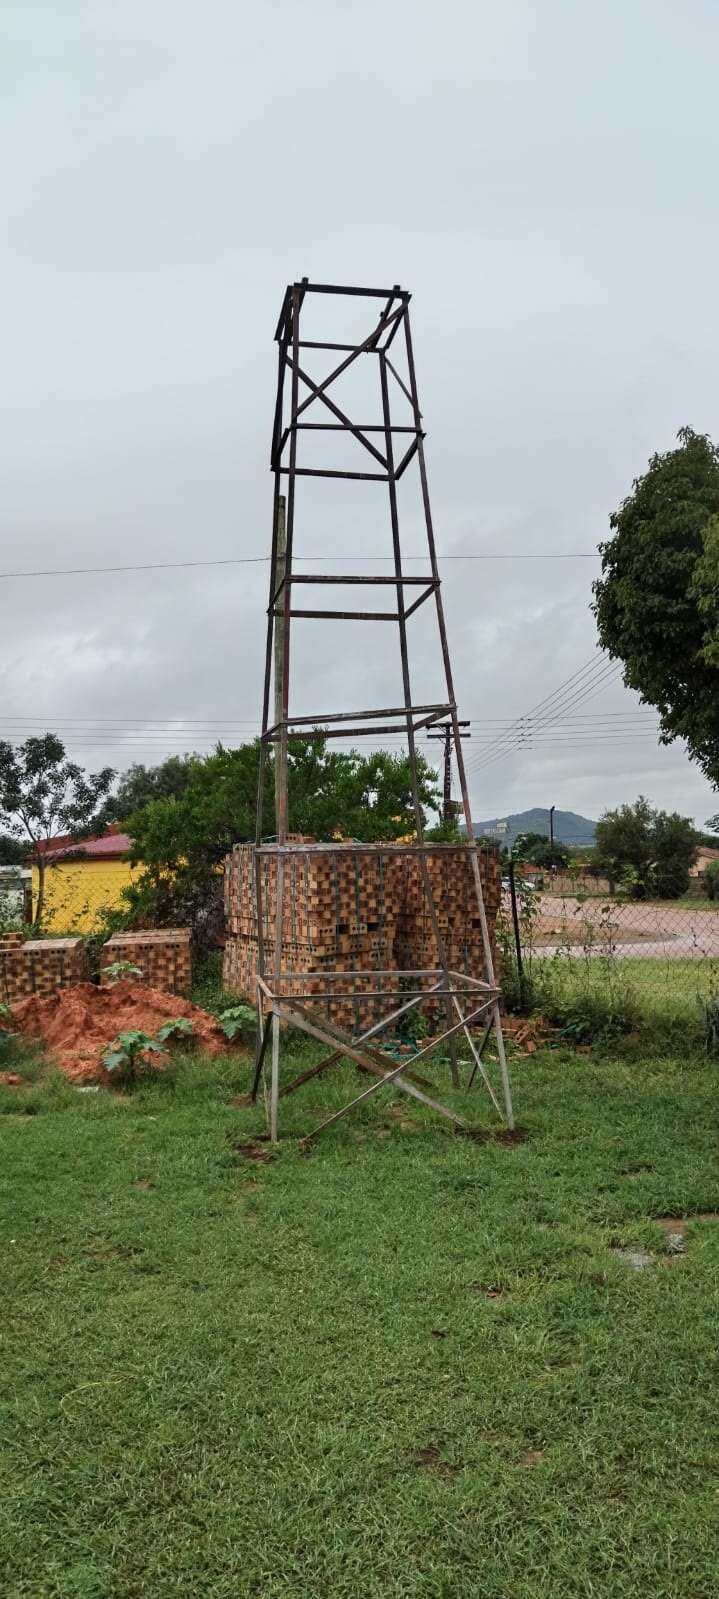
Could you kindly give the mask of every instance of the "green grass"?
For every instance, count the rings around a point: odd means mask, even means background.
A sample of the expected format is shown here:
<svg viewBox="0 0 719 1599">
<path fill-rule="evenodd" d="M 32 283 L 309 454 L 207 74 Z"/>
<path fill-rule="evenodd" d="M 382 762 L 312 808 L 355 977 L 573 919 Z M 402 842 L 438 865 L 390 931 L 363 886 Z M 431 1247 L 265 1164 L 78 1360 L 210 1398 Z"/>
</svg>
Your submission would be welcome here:
<svg viewBox="0 0 719 1599">
<path fill-rule="evenodd" d="M 627 1030 L 639 1030 L 646 1041 L 700 1045 L 703 1035 L 700 998 L 707 999 L 719 992 L 719 961 L 715 959 L 697 960 L 692 959 L 573 957 L 543 958 L 536 953 L 528 967 L 537 1006 L 560 1020 L 577 1010 L 597 1020 L 592 1032 L 601 1031 L 601 1015 L 626 1015 Z"/>
<path fill-rule="evenodd" d="M 516 1148 L 459 1138 L 384 1090 L 302 1155 L 294 1138 L 358 1083 L 354 1073 L 316 1083 L 286 1103 L 286 1137 L 266 1165 L 238 1150 L 261 1128 L 260 1111 L 231 1105 L 250 1068 L 237 1056 L 210 1067 L 188 1058 L 169 1079 L 126 1098 L 79 1093 L 42 1072 L 24 1089 L 0 1089 L 0 1257 L 3 1263 L 0 1584 L 3 1599 L 275 1599 L 289 1595 L 338 1599 L 545 1599 L 714 1599 L 719 1587 L 719 1437 L 716 1420 L 719 1223 L 690 1222 L 686 1257 L 670 1261 L 655 1215 L 719 1209 L 716 1070 L 690 1057 L 636 1059 L 555 1052 L 520 1060 L 514 1068 L 516 1103 L 528 1140 Z M 656 1252 L 656 1264 L 637 1274 L 611 1251 L 635 1243 Z M 482 1098 L 459 1101 L 489 1124 Z"/>
</svg>

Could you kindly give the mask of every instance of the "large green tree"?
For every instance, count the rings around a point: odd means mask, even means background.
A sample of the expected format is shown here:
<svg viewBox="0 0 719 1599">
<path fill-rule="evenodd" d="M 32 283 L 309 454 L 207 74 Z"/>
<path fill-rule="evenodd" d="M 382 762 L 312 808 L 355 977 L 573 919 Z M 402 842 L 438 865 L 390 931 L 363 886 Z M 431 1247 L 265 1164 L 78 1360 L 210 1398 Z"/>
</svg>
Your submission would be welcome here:
<svg viewBox="0 0 719 1599">
<path fill-rule="evenodd" d="M 663 741 L 681 737 L 711 783 L 719 785 L 719 474 L 719 450 L 709 437 L 685 428 L 680 431 L 678 448 L 652 457 L 647 472 L 635 482 L 631 493 L 609 520 L 613 536 L 601 546 L 602 576 L 594 585 L 594 607 L 601 644 L 611 657 L 622 661 L 624 682 L 658 710 Z"/>
<path fill-rule="evenodd" d="M 6 741 L 0 741 L 0 827 L 16 839 L 26 839 L 28 850 L 33 849 L 38 871 L 38 889 L 33 924 L 38 928 L 42 925 L 45 893 L 45 851 L 58 835 L 86 836 L 101 824 L 103 807 L 115 775 L 110 767 L 92 775 L 67 759 L 64 744 L 55 734 L 29 738 L 17 748 Z"/>
<path fill-rule="evenodd" d="M 221 926 L 221 880 L 217 868 L 234 843 L 254 839 L 259 746 L 257 741 L 232 750 L 219 747 L 212 756 L 192 758 L 188 783 L 180 795 L 152 799 L 126 819 L 133 841 L 133 859 L 145 868 L 125 894 L 130 918 L 145 925 L 180 924 L 192 926 L 196 947 L 205 949 Z M 308 740 L 291 744 L 288 761 L 289 829 L 321 840 L 339 837 L 373 840 L 402 837 L 415 826 L 408 758 L 379 752 L 366 755 L 332 749 L 320 734 Z M 435 772 L 421 757 L 418 762 L 420 801 L 424 812 L 441 809 Z M 270 838 L 275 832 L 273 771 L 269 761 L 264 793 L 263 835 Z"/>
<path fill-rule="evenodd" d="M 9 834 L 0 834 L 0 865 L 22 865 L 28 853 L 28 844 L 20 838 L 13 837 Z"/>
<path fill-rule="evenodd" d="M 596 825 L 595 859 L 599 870 L 615 880 L 625 880 L 635 898 L 676 898 L 687 890 L 689 879 L 689 869 L 693 861 L 698 837 L 691 820 L 680 815 L 654 809 L 646 798 L 640 795 L 636 803 L 605 812 Z"/>
<path fill-rule="evenodd" d="M 123 822 L 131 815 L 155 799 L 178 798 L 187 790 L 196 758 L 189 754 L 170 756 L 153 768 L 140 763 L 133 764 L 121 777 L 115 791 L 108 801 L 107 810 L 107 820 Z"/>
</svg>

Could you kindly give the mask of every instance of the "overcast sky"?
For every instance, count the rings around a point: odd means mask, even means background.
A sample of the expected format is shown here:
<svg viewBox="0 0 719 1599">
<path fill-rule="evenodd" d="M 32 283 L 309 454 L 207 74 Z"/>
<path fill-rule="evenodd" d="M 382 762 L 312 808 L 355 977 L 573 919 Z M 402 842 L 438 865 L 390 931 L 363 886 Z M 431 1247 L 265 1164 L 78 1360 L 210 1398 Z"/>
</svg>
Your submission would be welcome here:
<svg viewBox="0 0 719 1599">
<path fill-rule="evenodd" d="M 430 0 L 290 0 L 239 6 L 235 0 L 66 0 L 4 0 L 0 60 L 4 210 L 1 236 L 3 571 L 267 556 L 271 529 L 269 446 L 276 366 L 273 334 L 285 283 L 296 278 L 409 287 L 437 540 L 442 555 L 517 555 L 515 560 L 447 560 L 442 569 L 458 701 L 473 725 L 467 750 L 476 818 L 553 803 L 593 816 L 642 792 L 703 822 L 719 801 L 681 751 L 657 746 L 653 716 L 610 675 L 551 724 L 553 733 L 487 744 L 592 660 L 597 643 L 589 603 L 598 561 L 545 556 L 594 552 L 617 505 L 653 451 L 668 448 L 683 423 L 717 434 L 717 10 L 710 0 L 544 0 Z M 82 762 L 122 765 L 249 734 L 259 722 L 267 570 L 257 565 L 0 581 L 1 736 L 58 728 Z M 294 710 L 312 712 L 344 705 L 391 704 L 397 665 L 387 627 L 358 627 L 297 638 Z M 355 485 L 345 511 L 337 500 L 298 503 L 298 552 L 344 558 L 389 551 L 386 505 L 373 485 Z M 416 683 L 423 688 L 434 641 L 418 633 Z M 408 554 L 421 554 L 421 524 L 410 510 L 403 528 Z"/>
</svg>

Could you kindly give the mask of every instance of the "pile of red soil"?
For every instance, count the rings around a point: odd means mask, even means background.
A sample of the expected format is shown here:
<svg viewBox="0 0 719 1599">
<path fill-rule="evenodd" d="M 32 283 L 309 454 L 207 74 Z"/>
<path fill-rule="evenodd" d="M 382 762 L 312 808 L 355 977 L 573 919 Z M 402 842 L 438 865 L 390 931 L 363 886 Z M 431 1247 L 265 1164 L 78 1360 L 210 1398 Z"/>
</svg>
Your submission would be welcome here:
<svg viewBox="0 0 719 1599">
<path fill-rule="evenodd" d="M 78 984 L 61 990 L 46 998 L 31 996 L 12 1007 L 13 1022 L 25 1036 L 39 1040 L 60 1069 L 74 1082 L 108 1082 L 109 1076 L 102 1064 L 102 1055 L 120 1031 L 138 1030 L 152 1037 L 165 1021 L 182 1016 L 191 1020 L 198 1049 L 206 1055 L 215 1055 L 227 1048 L 227 1041 L 215 1018 L 178 996 L 135 982 L 124 980 L 113 985 Z M 148 1056 L 149 1060 L 161 1067 L 165 1058 L 161 1056 Z"/>
</svg>

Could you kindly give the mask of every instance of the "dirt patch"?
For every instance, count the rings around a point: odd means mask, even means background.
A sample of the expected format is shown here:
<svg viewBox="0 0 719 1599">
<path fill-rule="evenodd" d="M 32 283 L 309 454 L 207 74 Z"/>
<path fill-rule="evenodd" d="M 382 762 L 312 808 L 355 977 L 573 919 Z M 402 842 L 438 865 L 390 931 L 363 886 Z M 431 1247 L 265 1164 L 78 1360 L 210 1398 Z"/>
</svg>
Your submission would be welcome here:
<svg viewBox="0 0 719 1599">
<path fill-rule="evenodd" d="M 260 1164 L 269 1164 L 273 1158 L 272 1151 L 258 1140 L 232 1144 L 232 1152 L 236 1160 L 252 1162 Z"/>
<path fill-rule="evenodd" d="M 443 1444 L 433 1443 L 425 1446 L 416 1452 L 412 1459 L 412 1464 L 419 1468 L 431 1470 L 443 1477 L 452 1478 L 457 1475 L 459 1468 L 442 1460 Z"/>
<path fill-rule="evenodd" d="M 148 1179 L 140 1179 L 134 1182 L 133 1186 L 137 1189 L 144 1191 L 150 1191 L 154 1190 L 156 1186 L 154 1182 Z"/>
<path fill-rule="evenodd" d="M 653 1217 L 653 1221 L 661 1228 L 665 1235 L 667 1244 L 667 1253 L 663 1260 L 668 1264 L 687 1253 L 686 1233 L 687 1229 L 687 1219 L 680 1217 Z"/>
<path fill-rule="evenodd" d="M 140 1260 L 142 1256 L 142 1250 L 133 1246 L 112 1243 L 101 1238 L 89 1241 L 83 1253 L 94 1262 L 101 1263 L 108 1263 L 114 1261 L 120 1261 L 127 1263 Z"/>
<path fill-rule="evenodd" d="M 541 1449 L 526 1449 L 519 1457 L 517 1463 L 521 1468 L 531 1468 L 539 1464 L 543 1461 L 545 1455 L 545 1451 Z"/>
<path fill-rule="evenodd" d="M 46 998 L 32 996 L 11 1008 L 13 1020 L 24 1035 L 39 1040 L 62 1072 L 75 1082 L 110 1082 L 110 1077 L 102 1064 L 102 1055 L 119 1032 L 137 1030 L 153 1036 L 163 1022 L 174 1017 L 185 1017 L 192 1021 L 198 1047 L 203 1053 L 214 1056 L 228 1049 L 227 1041 L 215 1018 L 178 996 L 138 983 L 123 981 L 113 985 L 78 984 L 61 990 Z M 162 1070 L 166 1057 L 149 1057 L 158 1070 Z"/>
<path fill-rule="evenodd" d="M 480 1282 L 475 1282 L 468 1285 L 470 1291 L 480 1294 L 491 1300 L 496 1300 L 500 1299 L 504 1296 L 505 1290 L 496 1285 L 487 1285 Z"/>
<path fill-rule="evenodd" d="M 386 1113 L 398 1126 L 401 1131 L 410 1132 L 420 1131 L 422 1126 L 413 1118 L 407 1115 L 406 1105 L 401 1103 L 396 1103 L 387 1107 Z"/>
<path fill-rule="evenodd" d="M 18 1087 L 23 1086 L 24 1080 L 20 1074 L 9 1071 L 0 1071 L 0 1084 L 7 1087 Z"/>
<path fill-rule="evenodd" d="M 613 1247 L 611 1251 L 616 1257 L 620 1259 L 633 1270 L 642 1271 L 656 1263 L 656 1257 L 653 1253 L 637 1248 Z"/>
<path fill-rule="evenodd" d="M 477 1128 L 469 1126 L 455 1126 L 455 1135 L 466 1137 L 483 1144 L 495 1144 L 503 1147 L 514 1148 L 526 1142 L 529 1136 L 527 1130 L 521 1127 L 492 1129 Z"/>
</svg>

